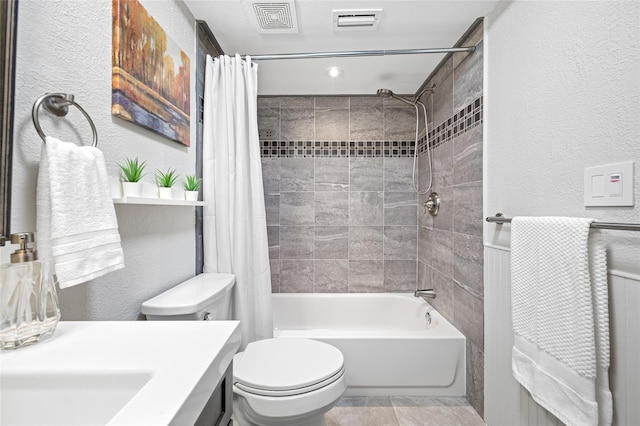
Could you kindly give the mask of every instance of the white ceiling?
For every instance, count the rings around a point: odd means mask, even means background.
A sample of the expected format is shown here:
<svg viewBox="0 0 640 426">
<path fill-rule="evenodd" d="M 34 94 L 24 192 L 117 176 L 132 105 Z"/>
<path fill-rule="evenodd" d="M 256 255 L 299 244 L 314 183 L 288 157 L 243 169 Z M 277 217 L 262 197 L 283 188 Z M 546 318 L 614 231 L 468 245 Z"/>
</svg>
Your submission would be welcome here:
<svg viewBox="0 0 640 426">
<path fill-rule="evenodd" d="M 338 51 L 407 49 L 452 47 L 475 20 L 491 11 L 499 0 L 387 0 L 383 1 L 369 0 L 295 0 L 299 32 L 295 34 L 260 34 L 257 29 L 254 16 L 250 13 L 245 0 L 184 0 L 196 19 L 205 20 L 226 54 L 265 54 Z M 442 59 L 445 54 L 419 54 L 394 56 L 317 59 L 273 60 L 259 62 L 259 95 L 320 95 L 343 94 L 374 94 L 378 88 L 388 88 L 396 93 L 413 94 Z M 334 32 L 332 26 L 332 13 L 333 9 L 383 9 L 378 31 Z M 341 77 L 331 79 L 325 73 L 330 66 L 338 66 L 344 71 Z"/>
</svg>

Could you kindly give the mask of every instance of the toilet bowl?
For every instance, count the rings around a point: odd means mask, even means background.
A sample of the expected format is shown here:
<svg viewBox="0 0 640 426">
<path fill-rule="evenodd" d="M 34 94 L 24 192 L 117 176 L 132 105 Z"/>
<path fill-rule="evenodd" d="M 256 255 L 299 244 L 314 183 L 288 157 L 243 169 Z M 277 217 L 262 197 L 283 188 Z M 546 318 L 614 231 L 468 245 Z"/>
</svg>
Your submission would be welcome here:
<svg viewBox="0 0 640 426">
<path fill-rule="evenodd" d="M 314 340 L 298 338 L 273 338 L 249 343 L 243 352 L 236 353 L 233 360 L 233 413 L 234 423 L 240 425 L 281 426 L 325 426 L 324 414 L 334 406 L 346 390 L 343 355 L 336 347 Z M 204 273 L 182 283 L 142 304 L 141 312 L 150 320 L 231 320 L 232 290 L 236 277 L 230 274 Z"/>
</svg>

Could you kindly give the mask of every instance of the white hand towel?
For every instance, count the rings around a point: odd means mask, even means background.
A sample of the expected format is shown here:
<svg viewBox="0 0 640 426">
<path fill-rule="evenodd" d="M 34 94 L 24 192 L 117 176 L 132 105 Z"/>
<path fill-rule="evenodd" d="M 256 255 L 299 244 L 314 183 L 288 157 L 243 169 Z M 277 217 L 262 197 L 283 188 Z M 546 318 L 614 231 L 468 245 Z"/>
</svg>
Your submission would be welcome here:
<svg viewBox="0 0 640 426">
<path fill-rule="evenodd" d="M 85 282 L 124 267 L 124 260 L 115 212 L 109 189 L 109 182 L 102 152 L 95 147 L 79 146 L 47 136 L 45 146 L 42 151 L 37 187 L 37 216 L 38 250 L 40 259 L 50 261 L 54 266 L 59 285 L 61 289 Z"/>
<path fill-rule="evenodd" d="M 609 350 L 607 273 L 605 247 L 597 231 L 589 231 L 593 219 L 556 217 L 533 218 L 517 217 L 512 220 L 511 242 L 512 314 L 514 337 L 512 360 L 513 375 L 530 393 L 533 399 L 569 426 L 576 425 L 609 426 L 612 421 L 612 399 L 608 384 Z"/>
</svg>

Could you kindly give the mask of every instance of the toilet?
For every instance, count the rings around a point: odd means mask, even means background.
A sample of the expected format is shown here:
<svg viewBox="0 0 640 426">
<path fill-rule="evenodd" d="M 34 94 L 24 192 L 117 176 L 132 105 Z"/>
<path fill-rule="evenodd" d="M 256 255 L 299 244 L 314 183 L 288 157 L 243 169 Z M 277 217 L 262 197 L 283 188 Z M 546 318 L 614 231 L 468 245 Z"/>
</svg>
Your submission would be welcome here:
<svg viewBox="0 0 640 426">
<path fill-rule="evenodd" d="M 236 353 L 233 360 L 233 422 L 238 425 L 285 426 L 325 426 L 324 414 L 334 406 L 346 390 L 343 354 L 336 348 L 328 344 L 310 339 L 294 338 L 273 338 L 249 343 L 243 352 Z M 203 273 L 176 286 L 142 304 L 141 312 L 150 320 L 230 320 L 232 316 L 233 287 L 236 281 L 233 274 Z"/>
</svg>

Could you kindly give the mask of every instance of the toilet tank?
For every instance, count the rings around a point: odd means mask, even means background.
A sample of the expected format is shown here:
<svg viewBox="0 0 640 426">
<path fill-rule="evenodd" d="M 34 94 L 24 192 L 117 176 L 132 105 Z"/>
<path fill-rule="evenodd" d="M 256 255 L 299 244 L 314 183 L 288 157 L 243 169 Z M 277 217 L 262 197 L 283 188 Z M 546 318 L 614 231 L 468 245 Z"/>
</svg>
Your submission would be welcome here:
<svg viewBox="0 0 640 426">
<path fill-rule="evenodd" d="M 183 282 L 143 303 L 140 311 L 150 320 L 232 320 L 232 305 L 233 301 L 232 290 L 235 283 L 235 275 L 220 273 L 203 273 Z"/>
</svg>

